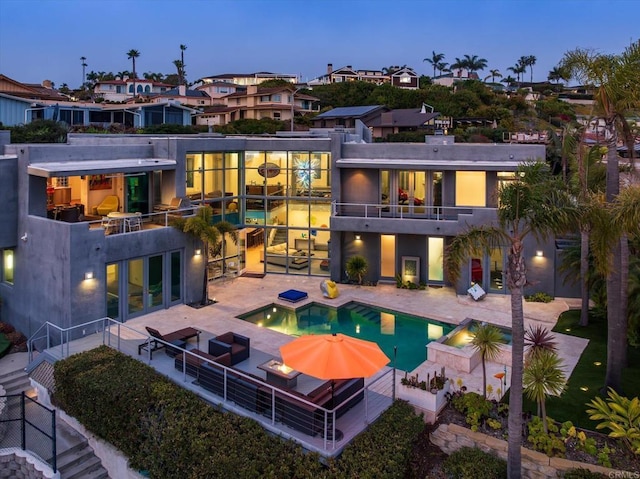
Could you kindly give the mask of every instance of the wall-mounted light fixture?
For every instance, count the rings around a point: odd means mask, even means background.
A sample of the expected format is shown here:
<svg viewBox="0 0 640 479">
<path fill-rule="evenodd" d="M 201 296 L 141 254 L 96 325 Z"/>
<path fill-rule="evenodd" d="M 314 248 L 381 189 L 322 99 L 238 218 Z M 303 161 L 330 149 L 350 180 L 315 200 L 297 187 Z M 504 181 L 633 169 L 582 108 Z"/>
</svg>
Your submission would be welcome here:
<svg viewBox="0 0 640 479">
<path fill-rule="evenodd" d="M 360 234 L 356 234 L 355 236 L 355 240 L 359 241 L 361 240 L 361 236 Z"/>
<path fill-rule="evenodd" d="M 433 150 L 433 152 L 438 152 L 438 148 L 436 147 L 434 147 Z"/>
<path fill-rule="evenodd" d="M 197 249 L 194 251 L 194 255 L 196 256 L 200 256 L 202 253 L 201 249 Z"/>
<path fill-rule="evenodd" d="M 536 257 L 543 257 L 544 255 L 542 250 L 537 250 L 536 253 Z"/>
<path fill-rule="evenodd" d="M 86 280 L 90 280 L 94 278 L 94 273 L 91 271 L 87 271 L 86 273 L 85 271 L 84 278 Z"/>
<path fill-rule="evenodd" d="M 510 154 L 509 157 L 510 159 L 514 159 L 514 155 L 512 154 Z"/>
</svg>

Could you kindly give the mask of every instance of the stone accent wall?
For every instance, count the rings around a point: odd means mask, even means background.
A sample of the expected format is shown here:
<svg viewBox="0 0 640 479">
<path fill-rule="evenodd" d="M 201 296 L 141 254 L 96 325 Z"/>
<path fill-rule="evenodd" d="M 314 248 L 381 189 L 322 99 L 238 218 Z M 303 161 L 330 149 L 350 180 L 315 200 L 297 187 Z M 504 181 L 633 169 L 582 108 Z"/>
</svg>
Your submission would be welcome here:
<svg viewBox="0 0 640 479">
<path fill-rule="evenodd" d="M 9 416 L 8 399 L 6 395 L 6 391 L 2 385 L 0 385 L 0 420 L 6 420 Z M 8 422 L 0 422 L 0 442 L 4 439 L 8 425 Z"/>
<path fill-rule="evenodd" d="M 431 442 L 436 445 L 446 454 L 450 454 L 463 447 L 474 447 L 486 452 L 492 453 L 507 461 L 507 442 L 478 432 L 474 432 L 467 428 L 454 424 L 442 424 L 430 435 Z M 581 468 L 600 473 L 610 477 L 633 477 L 632 473 L 625 473 L 600 466 L 567 460 L 562 458 L 549 457 L 545 454 L 527 449 L 522 447 L 522 478 L 527 479 L 549 479 L 558 477 L 558 472 L 576 468 Z"/>
<path fill-rule="evenodd" d="M 59 473 L 54 473 L 52 469 L 48 465 L 32 456 L 28 452 L 15 448 L 8 448 L 0 451 L 0 478 L 39 479 L 60 479 Z"/>
</svg>

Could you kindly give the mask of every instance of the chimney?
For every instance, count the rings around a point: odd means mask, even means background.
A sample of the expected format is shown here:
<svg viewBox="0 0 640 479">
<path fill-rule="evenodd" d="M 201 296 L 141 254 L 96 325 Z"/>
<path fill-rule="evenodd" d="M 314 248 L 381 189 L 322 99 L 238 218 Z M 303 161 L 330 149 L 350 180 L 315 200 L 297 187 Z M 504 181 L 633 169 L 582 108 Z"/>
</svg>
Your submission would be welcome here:
<svg viewBox="0 0 640 479">
<path fill-rule="evenodd" d="M 258 90 L 258 86 L 256 85 L 248 85 L 247 88 L 247 95 L 256 94 Z"/>
<path fill-rule="evenodd" d="M 333 70 L 333 66 L 332 63 L 328 63 L 327 66 L 327 75 L 329 75 L 331 74 Z"/>
<path fill-rule="evenodd" d="M 52 81 L 50 80 L 43 80 L 42 82 L 42 86 L 48 89 L 52 89 L 53 87 Z"/>
<path fill-rule="evenodd" d="M 180 96 L 186 96 L 186 87 L 183 83 L 182 85 L 178 85 L 178 91 Z"/>
</svg>

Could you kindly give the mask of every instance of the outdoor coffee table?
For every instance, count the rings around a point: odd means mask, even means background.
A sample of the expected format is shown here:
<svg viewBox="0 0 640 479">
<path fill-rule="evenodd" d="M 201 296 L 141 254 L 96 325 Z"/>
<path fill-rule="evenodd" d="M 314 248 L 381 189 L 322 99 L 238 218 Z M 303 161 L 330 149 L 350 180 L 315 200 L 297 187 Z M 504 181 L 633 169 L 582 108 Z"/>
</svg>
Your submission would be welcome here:
<svg viewBox="0 0 640 479">
<path fill-rule="evenodd" d="M 279 359 L 272 359 L 257 366 L 257 368 L 266 372 L 266 382 L 275 386 L 283 388 L 294 388 L 297 384 L 297 378 L 301 373 L 285 365 Z"/>
</svg>

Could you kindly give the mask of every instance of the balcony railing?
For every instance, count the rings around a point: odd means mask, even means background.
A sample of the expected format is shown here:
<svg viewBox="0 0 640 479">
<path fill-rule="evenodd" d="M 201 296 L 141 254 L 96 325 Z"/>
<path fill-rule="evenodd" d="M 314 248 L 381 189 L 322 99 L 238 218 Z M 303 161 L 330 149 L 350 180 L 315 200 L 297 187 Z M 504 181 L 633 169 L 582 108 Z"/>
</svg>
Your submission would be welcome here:
<svg viewBox="0 0 640 479">
<path fill-rule="evenodd" d="M 186 208 L 146 214 L 130 213 L 117 213 L 108 215 L 99 220 L 89 221 L 89 229 L 103 228 L 106 235 L 122 234 L 153 229 L 160 227 L 168 227 L 172 225 L 173 220 L 179 217 L 186 217 L 194 215 L 198 207 L 195 206 Z"/>
<path fill-rule="evenodd" d="M 402 205 L 378 204 L 346 203 L 332 202 L 332 215 L 342 217 L 377 218 L 421 218 L 439 221 L 457 221 L 460 215 L 472 215 L 476 209 L 489 210 L 495 209 L 493 208 L 460 207 L 425 205 L 418 206 Z"/>
</svg>

